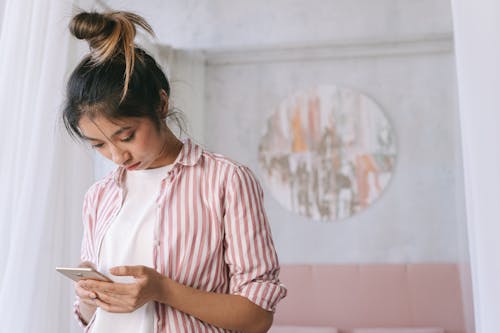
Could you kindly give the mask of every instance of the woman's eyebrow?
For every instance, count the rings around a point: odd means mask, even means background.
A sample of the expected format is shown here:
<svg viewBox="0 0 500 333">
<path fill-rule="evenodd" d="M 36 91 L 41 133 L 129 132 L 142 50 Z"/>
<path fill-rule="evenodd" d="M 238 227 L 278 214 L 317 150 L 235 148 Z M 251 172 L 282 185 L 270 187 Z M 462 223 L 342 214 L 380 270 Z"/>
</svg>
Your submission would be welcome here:
<svg viewBox="0 0 500 333">
<path fill-rule="evenodd" d="M 117 135 L 121 134 L 123 132 L 132 128 L 132 126 L 126 126 L 119 129 L 111 135 L 111 138 L 115 137 Z M 99 139 L 88 137 L 82 134 L 82 135 L 85 140 L 96 141 L 101 141 L 101 139 Z"/>
</svg>

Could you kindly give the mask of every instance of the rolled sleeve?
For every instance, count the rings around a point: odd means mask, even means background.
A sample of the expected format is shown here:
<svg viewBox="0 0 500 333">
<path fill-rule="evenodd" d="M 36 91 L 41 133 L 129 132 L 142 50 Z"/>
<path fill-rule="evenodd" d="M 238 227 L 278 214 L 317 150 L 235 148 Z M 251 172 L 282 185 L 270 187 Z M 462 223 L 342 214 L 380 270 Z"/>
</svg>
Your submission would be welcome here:
<svg viewBox="0 0 500 333">
<path fill-rule="evenodd" d="M 95 220 L 92 207 L 94 207 L 91 201 L 93 192 L 92 193 L 93 186 L 87 192 L 84 198 L 82 211 L 83 231 L 83 235 L 82 239 L 81 248 L 80 258 L 81 262 L 87 261 L 90 262 L 94 262 L 91 239 L 92 239 L 91 235 Z M 74 316 L 81 328 L 87 328 L 88 324 L 83 318 L 79 309 L 80 299 L 78 296 L 75 296 L 75 300 L 73 304 L 73 312 Z"/>
<path fill-rule="evenodd" d="M 226 248 L 225 261 L 229 268 L 230 280 L 230 293 L 243 296 L 264 309 L 274 312 L 278 303 L 287 293 L 286 287 L 279 281 L 279 264 L 263 203 L 263 193 L 262 188 L 250 169 L 244 166 L 236 166 L 226 187 L 224 223 L 225 227 L 225 242 Z"/>
<path fill-rule="evenodd" d="M 81 328 L 85 328 L 87 325 L 86 321 L 83 318 L 80 312 L 79 307 L 79 297 L 76 297 L 76 299 L 73 305 L 73 312 L 74 316 Z"/>
<path fill-rule="evenodd" d="M 265 280 L 261 281 L 256 280 L 248 283 L 243 286 L 237 291 L 232 293 L 238 295 L 245 297 L 251 301 L 265 310 L 275 312 L 277 304 L 280 300 L 286 296 L 286 287 L 278 281 Z"/>
</svg>

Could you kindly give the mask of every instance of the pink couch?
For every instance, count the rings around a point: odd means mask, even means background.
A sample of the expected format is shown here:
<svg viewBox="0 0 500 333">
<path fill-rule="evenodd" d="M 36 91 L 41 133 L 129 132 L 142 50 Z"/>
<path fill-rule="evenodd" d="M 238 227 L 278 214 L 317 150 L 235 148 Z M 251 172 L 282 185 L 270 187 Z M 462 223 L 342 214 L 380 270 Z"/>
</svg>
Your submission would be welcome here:
<svg viewBox="0 0 500 333">
<path fill-rule="evenodd" d="M 308 328 L 299 332 L 312 332 L 316 329 L 324 329 L 325 333 L 329 329 L 338 329 L 338 333 L 349 332 L 366 333 L 375 331 L 363 331 L 359 329 L 379 328 L 378 332 L 384 332 L 383 328 L 391 328 L 387 332 L 396 333 L 395 328 L 407 329 L 419 327 L 421 332 L 465 333 L 465 328 L 458 265 L 446 264 L 368 264 L 320 265 L 282 265 L 281 281 L 288 287 L 289 295 L 279 304 L 272 331 L 278 333 L 283 327 Z"/>
</svg>

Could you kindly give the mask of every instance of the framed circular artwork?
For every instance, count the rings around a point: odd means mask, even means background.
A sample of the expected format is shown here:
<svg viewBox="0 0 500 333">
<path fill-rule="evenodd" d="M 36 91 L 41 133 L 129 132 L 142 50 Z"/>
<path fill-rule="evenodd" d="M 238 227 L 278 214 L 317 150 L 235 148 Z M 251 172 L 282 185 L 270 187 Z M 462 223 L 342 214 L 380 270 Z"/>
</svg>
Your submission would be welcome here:
<svg viewBox="0 0 500 333">
<path fill-rule="evenodd" d="M 394 131 L 381 109 L 371 98 L 355 90 L 331 85 L 325 85 L 294 93 L 283 100 L 269 117 L 259 144 L 258 157 L 264 183 L 269 187 L 274 198 L 287 209 L 313 220 L 334 221 L 347 218 L 366 208 L 376 200 L 387 186 L 394 169 L 397 153 Z"/>
</svg>

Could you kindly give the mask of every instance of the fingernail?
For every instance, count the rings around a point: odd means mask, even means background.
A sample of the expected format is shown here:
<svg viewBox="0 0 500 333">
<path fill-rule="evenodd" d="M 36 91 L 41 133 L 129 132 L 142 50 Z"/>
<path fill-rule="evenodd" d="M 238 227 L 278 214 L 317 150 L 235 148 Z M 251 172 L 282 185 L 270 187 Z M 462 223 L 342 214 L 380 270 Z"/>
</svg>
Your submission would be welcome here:
<svg viewBox="0 0 500 333">
<path fill-rule="evenodd" d="M 95 299 L 97 296 L 93 293 L 92 293 L 88 296 L 92 299 Z"/>
</svg>

